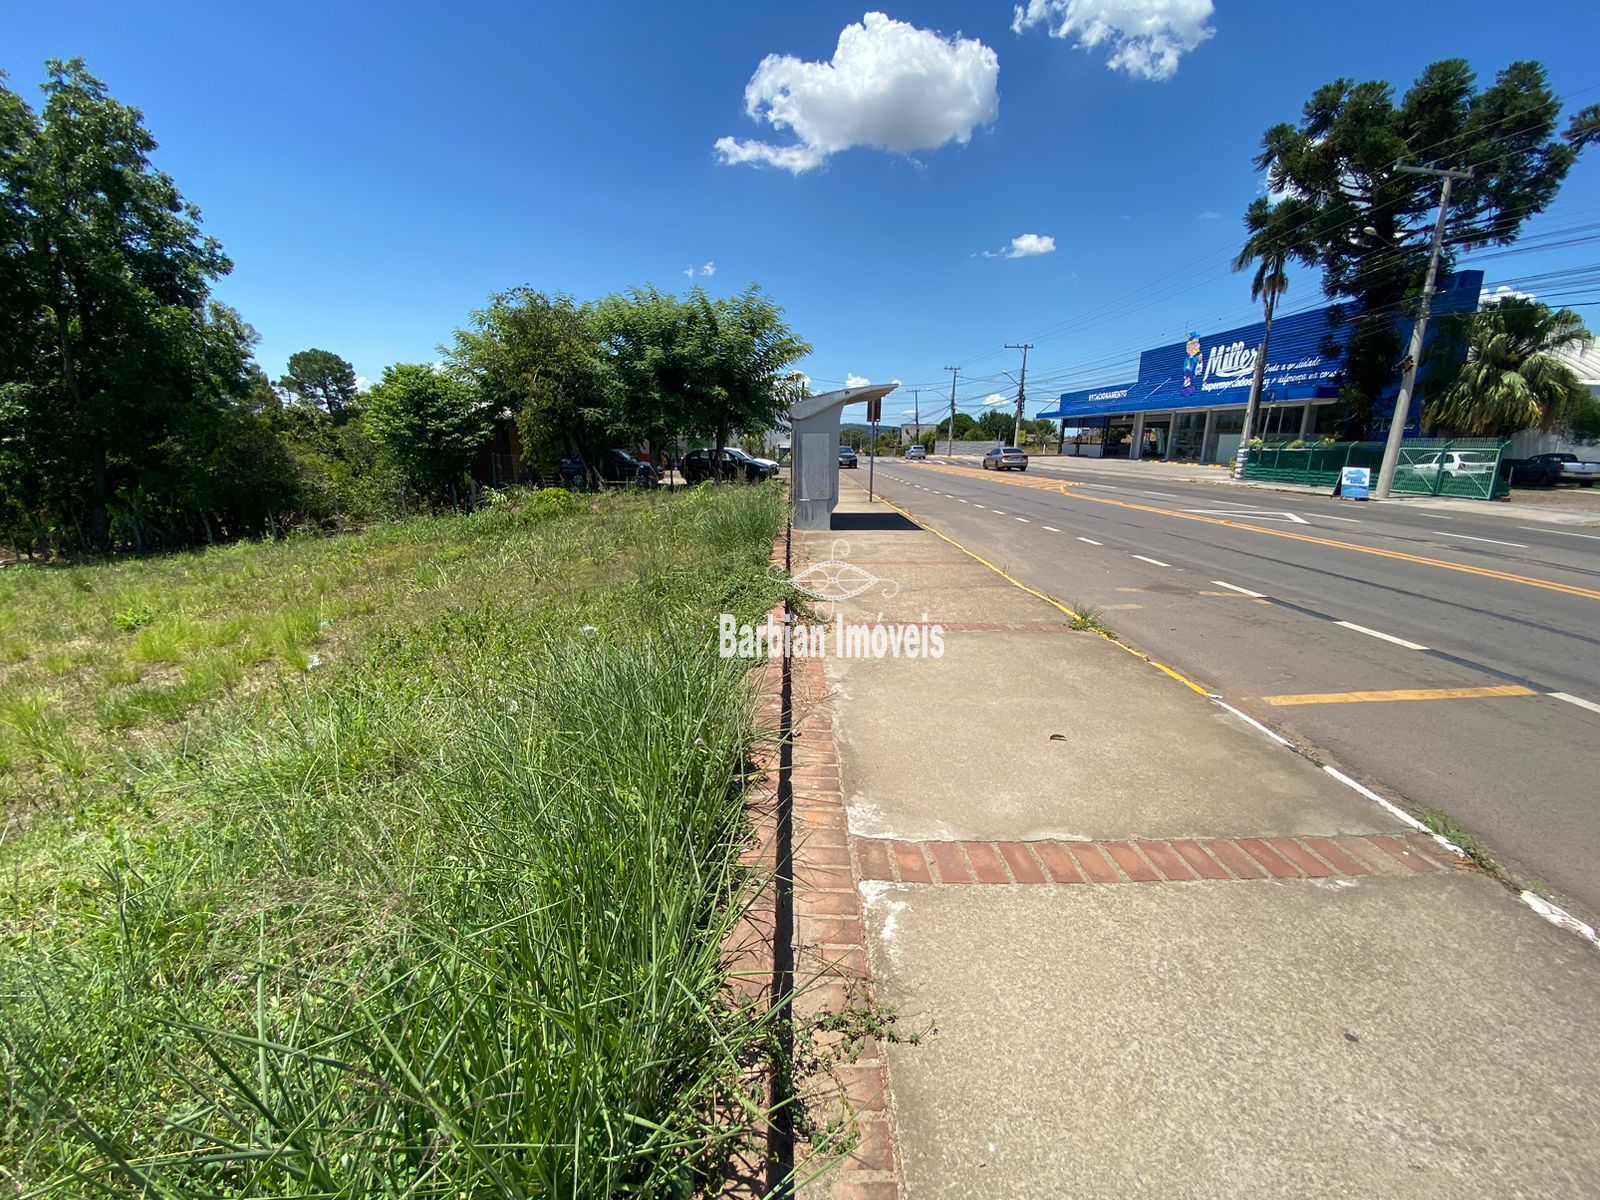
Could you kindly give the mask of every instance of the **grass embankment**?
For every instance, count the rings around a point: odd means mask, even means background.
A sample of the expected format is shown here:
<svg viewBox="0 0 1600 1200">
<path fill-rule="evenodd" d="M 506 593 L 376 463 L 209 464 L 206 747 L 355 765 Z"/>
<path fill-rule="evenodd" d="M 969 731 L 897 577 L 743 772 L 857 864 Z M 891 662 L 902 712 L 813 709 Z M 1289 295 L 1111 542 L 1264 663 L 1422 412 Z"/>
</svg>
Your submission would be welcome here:
<svg viewBox="0 0 1600 1200">
<path fill-rule="evenodd" d="M 754 730 L 747 672 L 715 654 L 715 614 L 725 609 L 754 620 L 780 595 L 765 562 L 783 513 L 776 490 L 723 488 L 680 497 L 533 498 L 470 517 L 416 520 L 345 538 L 226 548 L 170 559 L 0 573 L 5 896 L 0 914 L 0 1176 L 22 1194 L 206 1196 L 689 1196 L 705 1185 L 739 1131 L 737 1077 L 767 1031 L 723 1003 L 720 943 L 741 899 L 742 767 Z"/>
</svg>

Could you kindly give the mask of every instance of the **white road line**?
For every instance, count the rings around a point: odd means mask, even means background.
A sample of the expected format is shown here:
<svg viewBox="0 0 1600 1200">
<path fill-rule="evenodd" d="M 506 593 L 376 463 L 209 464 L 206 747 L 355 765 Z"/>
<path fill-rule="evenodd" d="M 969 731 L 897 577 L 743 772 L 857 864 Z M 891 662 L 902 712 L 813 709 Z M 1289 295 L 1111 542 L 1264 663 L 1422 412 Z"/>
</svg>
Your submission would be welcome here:
<svg viewBox="0 0 1600 1200">
<path fill-rule="evenodd" d="M 1221 580 L 1210 581 L 1215 585 L 1252 598 L 1265 599 L 1264 594 L 1246 589 Z"/>
<path fill-rule="evenodd" d="M 979 508 L 984 510 L 985 506 L 981 504 L 974 503 L 974 507 Z"/>
<path fill-rule="evenodd" d="M 1031 523 L 1029 519 L 1018 516 L 1013 518 L 1015 520 L 1019 522 L 1026 523 Z"/>
<path fill-rule="evenodd" d="M 1096 546 L 1102 546 L 1104 543 L 1085 537 L 1080 536 L 1076 539 L 1082 542 Z"/>
<path fill-rule="evenodd" d="M 1428 649 L 1428 647 L 1385 633 L 1350 622 L 1341 620 L 1334 623 L 1341 626 L 1403 647 L 1408 649 L 1420 651 Z"/>
<path fill-rule="evenodd" d="M 1041 527 L 1047 531 L 1059 533 L 1063 531 L 1053 527 L 1045 525 Z"/>
<path fill-rule="evenodd" d="M 1554 529 L 1531 527 L 1516 527 L 1524 531 L 1556 534 L 1562 536 L 1567 536 L 1600 541 L 1600 535 L 1586 534 Z"/>
<path fill-rule="evenodd" d="M 1335 516 L 1331 514 L 1313 512 L 1313 515 L 1326 519 L 1348 523 L 1363 523 L 1358 519 L 1345 517 Z"/>
<path fill-rule="evenodd" d="M 970 502 L 963 498 L 956 497 L 958 500 L 958 502 L 965 503 Z"/>
<path fill-rule="evenodd" d="M 1562 692 L 1551 692 L 1547 694 L 1554 698 L 1570 703 L 1600 714 L 1600 704 Z"/>
<path fill-rule="evenodd" d="M 1427 532 L 1436 536 L 1448 536 L 1464 540 L 1468 540 L 1517 548 L 1529 548 L 1524 544 L 1499 540 L 1436 530 Z"/>
<path fill-rule="evenodd" d="M 992 509 L 987 510 L 996 515 L 1007 515 L 1002 510 Z"/>
<path fill-rule="evenodd" d="M 1426 833 L 1431 832 L 1426 825 L 1376 792 L 1354 780 L 1330 765 L 1324 765 L 1323 770 L 1332 777 L 1379 805 L 1400 821 L 1418 831 Z M 1450 842 L 1435 834 L 1435 840 L 1448 847 L 1457 854 L 1463 853 Z"/>
<path fill-rule="evenodd" d="M 1244 721 L 1275 742 L 1287 748 L 1294 749 L 1292 743 L 1263 724 L 1259 721 L 1224 701 L 1219 697 L 1214 695 L 1210 698 L 1218 705 Z"/>
<path fill-rule="evenodd" d="M 1186 498 L 1175 494 L 1153 491 L 1145 491 L 1140 494 L 1163 498 L 1179 499 Z"/>
<path fill-rule="evenodd" d="M 1170 564 L 1143 555 L 1133 554 L 1134 558 L 1159 567 L 1169 567 Z"/>
</svg>

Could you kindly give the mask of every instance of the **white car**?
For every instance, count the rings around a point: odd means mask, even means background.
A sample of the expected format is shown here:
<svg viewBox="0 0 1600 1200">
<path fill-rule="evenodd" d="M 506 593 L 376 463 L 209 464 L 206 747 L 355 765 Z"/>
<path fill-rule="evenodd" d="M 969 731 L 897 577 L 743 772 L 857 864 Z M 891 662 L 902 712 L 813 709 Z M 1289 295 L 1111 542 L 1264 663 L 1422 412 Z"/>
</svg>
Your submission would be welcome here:
<svg viewBox="0 0 1600 1200">
<path fill-rule="evenodd" d="M 1442 469 L 1444 479 L 1448 480 L 1460 476 L 1492 476 L 1495 470 L 1495 461 L 1491 458 L 1485 458 L 1472 451 L 1435 451 L 1423 455 L 1411 463 L 1400 465 L 1399 473 L 1431 481 L 1437 480 Z"/>
</svg>

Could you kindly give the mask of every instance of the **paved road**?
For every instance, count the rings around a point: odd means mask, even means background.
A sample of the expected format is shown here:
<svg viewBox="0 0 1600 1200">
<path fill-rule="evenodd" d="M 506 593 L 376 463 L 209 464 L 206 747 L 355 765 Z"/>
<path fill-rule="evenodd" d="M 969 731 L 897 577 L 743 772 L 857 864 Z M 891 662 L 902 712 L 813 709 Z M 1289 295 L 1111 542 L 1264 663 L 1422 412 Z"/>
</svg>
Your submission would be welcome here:
<svg viewBox="0 0 1600 1200">
<path fill-rule="evenodd" d="M 1442 809 L 1516 876 L 1593 923 L 1600 919 L 1600 715 L 1600 527 L 1544 526 L 1474 511 L 1356 503 L 1161 478 L 1145 482 L 1128 465 L 1058 463 L 1003 477 L 935 459 L 927 463 L 880 462 L 875 476 L 885 497 L 1020 580 L 1078 608 L 1092 605 L 1119 636 L 1412 810 Z M 1151 743 L 1147 753 L 1182 762 L 1185 745 Z"/>
</svg>

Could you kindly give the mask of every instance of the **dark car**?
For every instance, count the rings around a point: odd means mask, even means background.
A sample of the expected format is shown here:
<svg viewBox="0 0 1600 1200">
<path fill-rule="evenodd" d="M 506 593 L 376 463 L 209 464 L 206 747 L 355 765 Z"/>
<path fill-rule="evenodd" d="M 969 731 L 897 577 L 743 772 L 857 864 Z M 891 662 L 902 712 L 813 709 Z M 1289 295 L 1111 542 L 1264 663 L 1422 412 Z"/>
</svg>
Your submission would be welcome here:
<svg viewBox="0 0 1600 1200">
<path fill-rule="evenodd" d="M 1520 459 L 1502 459 L 1499 465 L 1499 475 L 1509 483 L 1527 486 L 1544 486 L 1553 487 L 1560 482 L 1562 474 L 1560 464 L 1550 460 L 1546 455 Z"/>
<path fill-rule="evenodd" d="M 600 467 L 601 476 L 609 483 L 619 485 L 655 486 L 661 480 L 655 466 L 637 459 L 625 450 L 613 449 L 606 452 Z"/>
<path fill-rule="evenodd" d="M 562 486 L 569 487 L 582 487 L 586 484 L 587 470 L 586 465 L 581 455 L 570 455 L 560 459 L 558 465 L 558 472 Z"/>
<path fill-rule="evenodd" d="M 997 447 L 987 452 L 982 461 L 983 469 L 1026 471 L 1029 459 L 1026 453 L 1015 447 Z"/>
<path fill-rule="evenodd" d="M 738 448 L 732 447 L 724 447 L 724 454 L 732 459 L 744 472 L 747 482 L 758 482 L 775 477 L 780 469 L 775 461 L 755 457 Z"/>
<path fill-rule="evenodd" d="M 859 464 L 856 452 L 850 447 L 842 445 L 838 447 L 839 465 L 840 469 L 857 469 Z"/>
<path fill-rule="evenodd" d="M 715 476 L 726 482 L 731 482 L 741 477 L 745 471 L 744 466 L 725 453 L 719 465 L 713 461 L 713 450 L 706 448 L 697 448 L 689 451 L 683 458 L 680 469 L 686 483 L 695 484 L 711 480 Z"/>
</svg>

